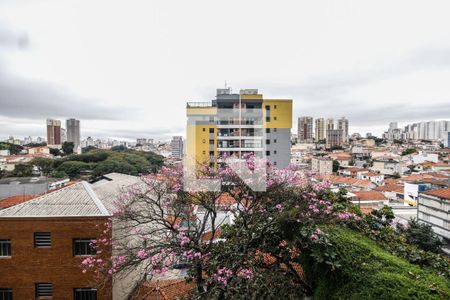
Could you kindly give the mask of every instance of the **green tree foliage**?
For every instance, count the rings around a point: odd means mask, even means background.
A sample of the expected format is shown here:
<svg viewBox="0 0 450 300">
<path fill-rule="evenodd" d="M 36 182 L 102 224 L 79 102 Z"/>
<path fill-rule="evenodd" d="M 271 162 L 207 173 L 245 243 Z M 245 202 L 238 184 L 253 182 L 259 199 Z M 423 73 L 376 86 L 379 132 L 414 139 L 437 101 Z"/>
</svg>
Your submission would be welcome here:
<svg viewBox="0 0 450 300">
<path fill-rule="evenodd" d="M 72 142 L 65 142 L 62 144 L 62 148 L 63 152 L 67 155 L 75 153 L 74 152 L 74 143 Z"/>
<path fill-rule="evenodd" d="M 98 148 L 94 146 L 88 146 L 84 148 L 83 147 L 81 151 L 83 152 L 81 153 L 86 153 L 93 150 L 97 150 Z"/>
<path fill-rule="evenodd" d="M 52 172 L 54 168 L 53 167 L 54 159 L 44 158 L 36 157 L 38 158 L 34 158 L 31 162 L 31 164 L 38 167 L 43 174 L 47 176 L 48 175 Z"/>
<path fill-rule="evenodd" d="M 32 147 L 38 147 L 47 146 L 47 143 L 46 142 L 43 142 L 39 143 L 30 143 L 23 146 L 34 148 Z"/>
<path fill-rule="evenodd" d="M 113 151 L 118 151 L 118 152 L 122 151 L 126 151 L 127 149 L 127 147 L 123 145 L 118 145 L 120 146 L 115 146 L 110 149 Z"/>
<path fill-rule="evenodd" d="M 340 165 L 340 164 L 337 160 L 333 160 L 333 163 L 332 168 L 334 173 L 338 172 Z"/>
<path fill-rule="evenodd" d="M 62 153 L 61 152 L 58 148 L 49 148 L 50 154 L 54 155 L 55 156 L 61 156 Z"/>
<path fill-rule="evenodd" d="M 23 147 L 19 145 L 14 144 L 5 142 L 0 142 L 0 150 L 9 150 L 11 155 L 15 155 L 20 154 L 23 149 Z"/>
<path fill-rule="evenodd" d="M 409 155 L 413 153 L 415 153 L 418 151 L 414 148 L 408 148 L 404 150 L 401 154 L 403 156 Z"/>
<path fill-rule="evenodd" d="M 93 170 L 92 177 L 100 176 L 108 173 L 115 172 L 133 175 L 145 174 L 155 172 L 163 165 L 163 157 L 151 152 L 143 152 L 131 150 L 118 151 L 94 149 L 84 153 L 68 155 L 62 159 L 56 160 L 55 159 L 53 167 L 59 171 L 63 171 L 71 177 L 77 177 L 81 174 L 68 173 L 63 165 L 67 162 L 77 162 L 84 163 L 84 165 L 78 164 L 75 166 L 83 166 L 87 168 L 86 170 Z M 73 169 L 74 173 L 77 169 L 77 168 Z"/>
<path fill-rule="evenodd" d="M 406 237 L 408 242 L 411 244 L 416 245 L 423 250 L 435 252 L 440 252 L 443 245 L 442 241 L 439 238 L 430 225 L 418 222 L 417 220 L 413 219 L 408 222 L 408 226 L 402 230 Z"/>
<path fill-rule="evenodd" d="M 77 161 L 64 161 L 59 167 L 58 165 L 57 171 L 66 173 L 70 178 L 75 178 L 79 177 L 82 171 L 92 170 L 92 165 L 88 163 Z"/>
<path fill-rule="evenodd" d="M 32 165 L 28 164 L 16 164 L 14 169 L 11 173 L 11 176 L 16 177 L 27 177 L 32 175 L 33 167 Z"/>
</svg>

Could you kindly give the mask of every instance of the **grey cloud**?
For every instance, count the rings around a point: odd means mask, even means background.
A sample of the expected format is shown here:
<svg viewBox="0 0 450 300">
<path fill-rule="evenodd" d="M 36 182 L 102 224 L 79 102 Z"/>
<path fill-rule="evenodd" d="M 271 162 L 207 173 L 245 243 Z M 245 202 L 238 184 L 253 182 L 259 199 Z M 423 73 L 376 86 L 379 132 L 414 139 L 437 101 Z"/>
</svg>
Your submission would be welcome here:
<svg viewBox="0 0 450 300">
<path fill-rule="evenodd" d="M 97 99 L 90 99 L 78 97 L 70 92 L 60 87 L 53 86 L 47 83 L 16 78 L 0 73 L 0 116 L 35 119 L 40 119 L 54 116 L 61 117 L 73 117 L 85 119 L 112 120 L 121 119 L 125 118 L 128 114 L 134 114 L 139 113 L 134 108 L 128 107 L 115 107 L 99 104 Z"/>
<path fill-rule="evenodd" d="M 6 49 L 10 48 L 11 49 L 25 49 L 28 47 L 29 43 L 29 39 L 27 34 L 22 32 L 18 32 L 9 28 L 7 25 L 0 23 L 0 48 Z"/>
<path fill-rule="evenodd" d="M 294 116 L 305 115 L 338 117 L 347 116 L 354 125 L 377 125 L 386 124 L 391 120 L 409 122 L 426 119 L 450 118 L 450 112 L 449 99 L 436 99 L 424 105 L 414 103 L 393 105 L 390 103 L 408 103 L 402 99 L 384 99 L 380 102 L 367 102 L 362 99 L 354 99 L 351 95 L 352 89 L 401 76 L 413 72 L 418 71 L 450 68 L 450 49 L 424 48 L 411 53 L 402 60 L 392 64 L 382 63 L 377 67 L 364 69 L 351 70 L 311 77 L 304 82 L 294 85 L 288 85 L 268 83 L 264 85 L 264 92 L 268 94 L 284 95 L 297 99 L 295 109 Z"/>
</svg>

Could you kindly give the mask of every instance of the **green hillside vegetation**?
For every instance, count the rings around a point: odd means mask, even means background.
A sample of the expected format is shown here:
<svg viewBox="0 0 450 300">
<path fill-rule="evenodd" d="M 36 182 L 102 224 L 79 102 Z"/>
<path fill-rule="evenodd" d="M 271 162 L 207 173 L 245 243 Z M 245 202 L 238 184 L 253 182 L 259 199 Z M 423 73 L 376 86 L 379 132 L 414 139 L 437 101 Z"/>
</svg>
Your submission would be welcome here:
<svg viewBox="0 0 450 300">
<path fill-rule="evenodd" d="M 324 264 L 319 264 L 310 259 L 306 259 L 303 265 L 306 277 L 313 286 L 314 294 L 312 299 L 450 299 L 450 283 L 448 279 L 433 272 L 427 268 L 422 268 L 392 254 L 383 249 L 374 241 L 360 233 L 347 228 L 339 227 L 328 227 L 324 231 L 328 233 L 330 241 L 334 246 L 339 261 L 340 267 L 333 271 Z"/>
</svg>

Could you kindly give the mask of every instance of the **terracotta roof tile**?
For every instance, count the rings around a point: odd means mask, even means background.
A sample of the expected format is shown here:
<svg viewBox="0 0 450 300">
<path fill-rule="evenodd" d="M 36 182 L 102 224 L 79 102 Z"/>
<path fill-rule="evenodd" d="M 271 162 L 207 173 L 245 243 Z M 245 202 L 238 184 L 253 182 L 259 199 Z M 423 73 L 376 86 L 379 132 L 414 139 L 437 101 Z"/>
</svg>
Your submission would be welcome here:
<svg viewBox="0 0 450 300">
<path fill-rule="evenodd" d="M 382 192 L 376 191 L 358 191 L 354 192 L 351 192 L 356 195 L 354 198 L 354 200 L 359 200 L 364 201 L 364 200 L 368 201 L 369 200 L 384 200 L 386 199 Z"/>
<path fill-rule="evenodd" d="M 6 198 L 0 200 L 0 209 L 2 209 L 10 207 L 24 202 L 34 198 L 38 196 L 36 195 L 15 195 L 17 196 L 13 196 Z"/>
<path fill-rule="evenodd" d="M 432 190 L 424 192 L 424 194 L 435 196 L 440 198 L 449 199 L 450 201 L 450 188 L 446 188 L 442 189 Z"/>
<path fill-rule="evenodd" d="M 381 191 L 398 192 L 403 193 L 404 191 L 404 187 L 403 185 L 393 184 L 386 184 L 388 185 L 379 186 L 374 189 L 376 191 Z"/>
</svg>

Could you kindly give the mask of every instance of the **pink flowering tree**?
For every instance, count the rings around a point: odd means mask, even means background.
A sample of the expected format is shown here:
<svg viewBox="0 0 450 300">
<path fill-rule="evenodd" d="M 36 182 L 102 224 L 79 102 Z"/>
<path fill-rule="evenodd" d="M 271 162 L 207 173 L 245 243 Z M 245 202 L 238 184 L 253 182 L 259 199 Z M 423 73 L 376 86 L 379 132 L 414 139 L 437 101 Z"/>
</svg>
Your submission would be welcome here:
<svg viewBox="0 0 450 300">
<path fill-rule="evenodd" d="M 93 242 L 99 252 L 105 247 L 112 247 L 112 258 L 108 260 L 88 259 L 83 262 L 84 270 L 95 269 L 100 280 L 113 277 L 117 280 L 131 276 L 134 280 L 128 291 L 130 299 L 138 293 L 143 284 L 155 279 L 163 280 L 166 275 L 181 268 L 187 269 L 186 281 L 192 282 L 193 289 L 189 296 L 196 299 L 290 299 L 310 295 L 312 288 L 305 278 L 301 267 L 302 261 L 306 257 L 328 265 L 332 268 L 339 268 L 339 261 L 322 227 L 331 224 L 347 224 L 360 221 L 360 216 L 346 210 L 350 207 L 342 194 L 331 193 L 327 183 L 314 182 L 309 175 L 290 167 L 279 171 L 263 161 L 266 174 L 267 190 L 255 192 L 238 176 L 226 166 L 217 171 L 204 168 L 201 177 L 221 180 L 221 191 L 187 191 L 183 189 L 182 170 L 177 168 L 162 168 L 159 174 L 143 177 L 141 183 L 127 189 L 115 202 L 116 210 L 111 222 L 105 225 L 105 236 Z M 262 162 L 254 157 L 247 157 L 247 165 L 255 173 Z"/>
</svg>

